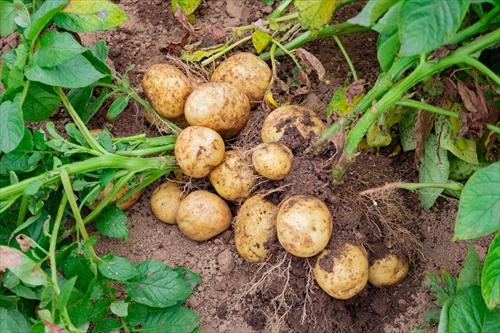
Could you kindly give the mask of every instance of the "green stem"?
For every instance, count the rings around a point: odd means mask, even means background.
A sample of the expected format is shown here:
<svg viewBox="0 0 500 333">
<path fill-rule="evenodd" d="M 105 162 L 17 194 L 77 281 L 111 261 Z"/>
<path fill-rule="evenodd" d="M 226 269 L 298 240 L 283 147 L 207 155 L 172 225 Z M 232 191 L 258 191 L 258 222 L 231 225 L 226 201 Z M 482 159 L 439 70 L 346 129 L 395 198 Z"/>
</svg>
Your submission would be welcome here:
<svg viewBox="0 0 500 333">
<path fill-rule="evenodd" d="M 495 133 L 500 135 L 500 127 L 497 126 L 492 124 L 486 124 L 486 126 L 490 131 L 495 132 Z"/>
<path fill-rule="evenodd" d="M 397 188 L 412 191 L 429 188 L 438 188 L 447 190 L 452 191 L 456 191 L 461 192 L 464 186 L 460 183 L 455 182 L 451 183 L 413 183 L 395 182 L 393 183 L 388 183 L 381 187 L 366 190 L 360 193 L 362 195 L 371 195 L 375 193 L 384 192 L 392 190 Z"/>
<path fill-rule="evenodd" d="M 19 212 L 17 222 L 17 226 L 21 225 L 24 221 L 26 216 L 27 211 L 29 202 L 29 196 L 25 195 L 23 195 L 21 199 L 21 203 L 19 208 Z"/>
<path fill-rule="evenodd" d="M 488 77 L 498 86 L 500 86 L 500 77 L 497 75 L 490 69 L 482 63 L 473 57 L 467 56 L 463 58 L 463 62 L 468 65 L 475 68 L 477 70 L 483 74 Z"/>
<path fill-rule="evenodd" d="M 117 200 L 117 204 L 119 204 L 129 199 L 133 194 L 138 192 L 142 190 L 161 177 L 173 171 L 175 169 L 171 168 L 173 169 L 155 170 L 151 171 L 149 175 L 147 175 L 141 183 L 130 191 L 124 195 L 124 196 Z"/>
<path fill-rule="evenodd" d="M 342 53 L 348 65 L 353 76 L 354 81 L 358 81 L 358 77 L 354 66 L 351 60 L 349 55 L 345 49 L 342 43 L 338 37 L 339 36 L 333 36 L 334 39 Z"/>
<path fill-rule="evenodd" d="M 301 68 L 300 64 L 295 56 L 292 52 L 288 50 L 278 41 L 274 39 L 272 39 L 272 43 L 276 45 L 287 55 L 291 58 L 297 67 L 301 70 Z"/>
<path fill-rule="evenodd" d="M 124 156 L 143 156 L 160 153 L 173 150 L 175 146 L 175 143 L 173 144 L 163 146 L 141 149 L 129 151 L 120 151 L 116 152 L 117 155 Z"/>
<path fill-rule="evenodd" d="M 52 282 L 54 286 L 54 291 L 57 296 L 60 292 L 58 285 L 57 272 L 56 253 L 56 249 L 57 241 L 59 230 L 64 213 L 66 208 L 67 200 L 67 195 L 63 194 L 57 213 L 54 224 L 51 234 L 49 248 L 49 256 L 50 260 L 51 276 Z"/>
<path fill-rule="evenodd" d="M 450 45 L 457 44 L 462 41 L 466 39 L 470 38 L 477 34 L 487 30 L 490 26 L 490 22 L 496 18 L 500 13 L 500 6 L 497 5 L 485 15 L 478 21 L 463 30 L 459 32 L 453 37 L 449 43 Z"/>
<path fill-rule="evenodd" d="M 201 62 L 201 66 L 206 66 L 210 64 L 230 51 L 235 48 L 242 44 L 252 39 L 252 35 L 249 36 L 245 37 L 230 45 L 226 48 L 218 52 L 206 59 Z"/>
<path fill-rule="evenodd" d="M 269 20 L 279 18 L 282 14 L 288 7 L 293 1 L 294 0 L 282 0 L 278 6 L 268 17 Z"/>
</svg>

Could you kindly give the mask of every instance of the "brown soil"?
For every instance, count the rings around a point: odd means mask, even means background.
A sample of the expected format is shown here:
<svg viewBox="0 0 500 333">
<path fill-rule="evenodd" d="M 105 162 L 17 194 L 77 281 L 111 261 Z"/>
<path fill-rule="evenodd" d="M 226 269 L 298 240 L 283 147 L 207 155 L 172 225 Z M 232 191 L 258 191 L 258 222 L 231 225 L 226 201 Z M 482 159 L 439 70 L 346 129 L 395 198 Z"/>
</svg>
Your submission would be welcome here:
<svg viewBox="0 0 500 333">
<path fill-rule="evenodd" d="M 335 153 L 334 147 L 328 148 L 319 155 L 308 153 L 294 131 L 287 131 L 285 139 L 294 150 L 296 157 L 292 171 L 285 180 L 277 182 L 263 181 L 256 191 L 265 193 L 280 186 L 282 190 L 268 195 L 271 201 L 278 203 L 284 198 L 296 194 L 314 195 L 324 200 L 334 217 L 334 229 L 330 248 L 346 241 L 364 244 L 372 260 L 388 252 L 403 253 L 409 257 L 411 264 L 410 274 L 402 283 L 393 288 L 379 289 L 368 285 L 358 296 L 346 301 L 335 300 L 326 295 L 312 280 L 311 269 L 315 262 L 314 257 L 306 260 L 287 255 L 277 244 L 273 244 L 273 254 L 267 263 L 256 265 L 246 264 L 235 251 L 232 231 L 228 230 L 210 241 L 199 243 L 185 238 L 175 226 L 164 224 L 155 219 L 149 208 L 150 187 L 135 206 L 128 211 L 130 236 L 127 242 L 102 238 L 98 244 L 100 253 L 112 252 L 135 261 L 153 258 L 174 266 L 185 266 L 201 274 L 204 280 L 187 303 L 201 314 L 203 332 L 268 332 L 280 325 L 280 332 L 408 332 L 422 321 L 422 315 L 432 300 L 421 286 L 425 272 L 447 270 L 455 273 L 465 256 L 465 244 L 451 241 L 457 201 L 444 198 L 429 212 L 421 211 L 416 194 L 400 191 L 387 194 L 380 198 L 365 198 L 358 195 L 360 191 L 398 180 L 416 181 L 417 174 L 412 155 L 402 155 L 392 158 L 376 152 L 363 153 L 350 168 L 343 185 L 331 186 L 329 173 Z M 120 0 L 120 4 L 130 15 L 131 21 L 118 29 L 94 36 L 85 36 L 84 40 L 90 41 L 96 37 L 105 39 L 111 49 L 111 60 L 118 71 L 123 72 L 128 63 L 136 66 L 131 73 L 133 84 L 141 91 L 139 83 L 144 71 L 149 65 L 167 60 L 167 46 L 182 37 L 183 31 L 169 10 L 169 1 L 155 0 Z M 333 40 L 325 40 L 305 45 L 307 50 L 318 56 L 326 68 L 329 85 L 312 79 L 311 93 L 304 98 L 304 103 L 321 113 L 328 102 L 333 90 L 343 84 L 349 75 L 348 67 Z M 241 12 L 236 18 L 226 14 L 226 0 L 205 1 L 198 13 L 197 26 L 211 26 L 224 27 L 250 23 L 263 16 L 269 11 L 259 0 L 238 1 Z M 374 52 L 376 37 L 372 34 L 358 34 L 342 39 L 361 77 L 371 84 L 376 78 L 378 67 Z M 92 122 L 93 127 L 107 127 L 117 136 L 143 132 L 155 135 L 155 131 L 145 124 L 141 110 L 135 106 L 129 108 L 112 124 L 105 124 L 102 116 Z M 228 146 L 249 147 L 259 142 L 259 129 L 266 113 L 259 108 L 254 111 L 247 126 L 236 139 L 228 142 Z M 360 6 L 349 6 L 335 14 L 338 21 L 353 16 Z M 288 61 L 282 60 L 282 72 L 290 69 Z M 206 187 L 205 182 L 196 185 Z"/>
</svg>

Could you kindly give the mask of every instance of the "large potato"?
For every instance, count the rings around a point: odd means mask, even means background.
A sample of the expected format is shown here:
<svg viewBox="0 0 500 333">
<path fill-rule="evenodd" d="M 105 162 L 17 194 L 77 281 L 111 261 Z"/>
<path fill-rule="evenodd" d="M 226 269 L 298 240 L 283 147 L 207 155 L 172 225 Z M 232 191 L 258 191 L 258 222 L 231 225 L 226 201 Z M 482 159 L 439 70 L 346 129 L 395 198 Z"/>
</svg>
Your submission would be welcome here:
<svg viewBox="0 0 500 333">
<path fill-rule="evenodd" d="M 182 190 L 178 184 L 171 181 L 167 181 L 155 189 L 151 197 L 151 209 L 156 218 L 160 219 L 159 220 L 169 224 L 176 224 L 176 217 L 177 211 L 181 201 L 182 195 Z"/>
<path fill-rule="evenodd" d="M 212 193 L 203 190 L 199 190 L 191 193 L 182 200 L 177 212 L 176 220 L 180 231 L 189 238 L 198 241 L 202 241 L 207 240 L 217 235 L 226 230 L 230 227 L 232 216 L 230 209 L 223 199 Z"/>
<path fill-rule="evenodd" d="M 214 169 L 209 176 L 209 180 L 219 195 L 225 199 L 231 201 L 235 201 L 247 198 L 250 194 L 252 189 L 255 185 L 256 181 L 256 177 L 253 170 L 250 156 L 245 154 L 238 150 L 230 150 L 226 152 L 224 161 Z"/>
<path fill-rule="evenodd" d="M 268 65 L 259 57 L 251 53 L 238 53 L 226 59 L 216 68 L 211 77 L 211 81 L 221 81 L 231 83 L 245 93 L 253 105 L 259 104 L 262 100 L 266 91 L 269 87 L 272 75 L 272 72 Z"/>
<path fill-rule="evenodd" d="M 282 202 L 279 209 L 277 217 L 277 233 L 280 244 L 290 253 L 299 257 L 310 257 L 319 253 L 325 248 L 329 241 L 332 233 L 332 220 L 330 212 L 324 203 L 319 199 L 311 196 L 297 195 L 289 198 Z"/>
<path fill-rule="evenodd" d="M 404 258 L 397 256 L 393 254 L 388 254 L 382 258 L 376 260 L 370 265 L 369 270 L 368 279 L 371 285 L 381 288 L 393 286 L 397 284 L 403 280 L 407 275 L 409 268 L 408 261 Z"/>
<path fill-rule="evenodd" d="M 252 162 L 254 167 L 258 174 L 271 180 L 280 180 L 284 179 L 291 169 L 293 164 L 293 154 L 289 148 L 282 144 L 269 142 L 271 143 L 263 143 L 258 145 L 254 150 L 252 154 Z"/>
<path fill-rule="evenodd" d="M 250 106 L 248 98 L 244 93 L 234 86 L 228 83 L 222 82 L 209 82 L 211 83 L 202 84 L 191 93 L 186 102 L 184 111 L 187 122 L 191 125 L 196 125 L 210 128 L 218 132 L 224 138 L 229 138 L 234 136 L 244 127 L 248 120 L 250 112 Z"/>
<path fill-rule="evenodd" d="M 261 138 L 263 142 L 277 142 L 281 140 L 285 132 L 289 128 L 295 128 L 304 139 L 309 139 L 320 134 L 325 129 L 325 125 L 317 115 L 312 111 L 304 107 L 293 105 L 288 105 L 277 108 L 269 114 L 264 121 L 261 131 Z"/>
<path fill-rule="evenodd" d="M 329 295 L 337 299 L 347 299 L 351 298 L 357 294 L 366 286 L 368 278 L 368 259 L 366 251 L 363 246 L 345 243 L 337 254 L 326 249 L 318 258 L 314 270 L 315 279 L 319 286 Z"/>
<path fill-rule="evenodd" d="M 269 245 L 276 233 L 276 219 L 278 208 L 273 204 L 265 199 L 260 195 L 256 195 L 247 199 L 240 208 L 236 217 L 234 236 L 236 249 L 240 255 L 248 262 L 253 263 L 264 261 L 270 255 Z"/>
<path fill-rule="evenodd" d="M 142 81 L 143 90 L 147 98 L 155 110 L 162 116 L 169 119 L 177 118 L 183 114 L 185 102 L 192 90 L 191 84 L 188 78 L 176 67 L 166 64 L 155 64 L 148 68 Z"/>
<path fill-rule="evenodd" d="M 191 126 L 181 131 L 177 138 L 174 153 L 178 164 L 182 172 L 187 175 L 196 178 L 201 178 L 206 176 L 218 165 L 224 160 L 225 152 L 225 146 L 222 137 L 216 132 L 209 128 L 198 126 Z"/>
</svg>

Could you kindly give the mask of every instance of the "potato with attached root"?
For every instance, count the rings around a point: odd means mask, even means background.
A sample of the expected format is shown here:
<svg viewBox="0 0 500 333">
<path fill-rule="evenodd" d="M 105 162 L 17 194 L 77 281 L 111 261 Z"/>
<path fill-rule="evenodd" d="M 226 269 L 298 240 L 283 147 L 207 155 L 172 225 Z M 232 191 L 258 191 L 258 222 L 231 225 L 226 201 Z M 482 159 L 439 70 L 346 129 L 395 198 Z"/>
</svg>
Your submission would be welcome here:
<svg viewBox="0 0 500 333">
<path fill-rule="evenodd" d="M 259 104 L 262 100 L 266 91 L 268 90 L 272 76 L 272 72 L 267 63 L 257 56 L 251 53 L 238 53 L 231 56 L 219 64 L 211 76 L 211 81 L 219 81 L 231 83 L 246 94 L 251 104 L 255 106 Z"/>
<path fill-rule="evenodd" d="M 184 174 L 191 177 L 200 178 L 207 176 L 210 172 L 224 160 L 225 152 L 225 145 L 221 136 L 215 131 L 209 128 L 198 126 L 190 126 L 181 131 L 177 138 L 174 152 L 177 163 Z"/>
<path fill-rule="evenodd" d="M 313 270 L 316 282 L 327 294 L 334 298 L 343 300 L 351 298 L 357 294 L 366 286 L 368 279 L 368 258 L 367 253 L 362 245 L 356 245 L 349 243 L 345 243 L 335 250 L 324 250 L 317 259 L 315 266 Z"/>
<path fill-rule="evenodd" d="M 192 90 L 192 86 L 189 80 L 184 73 L 174 66 L 166 64 L 155 64 L 148 68 L 142 80 L 142 87 L 147 98 L 158 114 L 169 119 L 174 119 L 180 117 L 184 112 L 184 106 L 187 99 Z M 151 118 L 147 113 L 146 118 Z"/>
<path fill-rule="evenodd" d="M 154 190 L 150 201 L 151 209 L 156 218 L 165 223 L 170 224 L 176 224 L 176 214 L 182 198 L 183 191 L 177 183 L 170 181 L 166 181 Z"/>
<path fill-rule="evenodd" d="M 368 281 L 374 286 L 379 288 L 386 287 L 390 287 L 395 285 L 399 283 L 406 277 L 408 273 L 409 267 L 408 261 L 403 257 L 393 254 L 389 253 L 382 257 L 373 261 L 369 267 Z"/>
<path fill-rule="evenodd" d="M 288 105 L 277 108 L 269 114 L 264 121 L 261 131 L 261 138 L 263 142 L 277 142 L 281 140 L 286 130 L 290 128 L 295 128 L 304 140 L 308 140 L 322 133 L 325 128 L 324 124 L 318 116 L 313 111 L 303 107 L 295 105 Z"/>
<path fill-rule="evenodd" d="M 293 154 L 289 148 L 283 144 L 270 142 L 271 143 L 263 143 L 258 145 L 254 150 L 252 154 L 252 162 L 254 167 L 258 174 L 271 180 L 281 180 L 285 178 L 291 170 L 293 163 Z"/>
<path fill-rule="evenodd" d="M 283 201 L 280 205 L 277 217 L 277 235 L 280 243 L 286 251 L 298 257 L 310 257 L 319 253 L 325 248 L 329 241 L 332 233 L 332 217 L 326 205 L 319 199 L 315 197 L 302 195 L 295 195 Z"/>
<path fill-rule="evenodd" d="M 225 154 L 225 158 L 223 162 L 215 168 L 213 169 L 208 178 L 218 194 L 223 198 L 230 201 L 236 201 L 249 197 L 252 189 L 256 183 L 256 176 L 252 167 L 250 156 L 239 150 L 228 150 Z"/>
<path fill-rule="evenodd" d="M 245 125 L 249 119 L 250 111 L 250 104 L 247 96 L 235 86 L 225 82 L 211 82 L 198 86 L 189 96 L 185 105 L 184 111 L 187 122 L 191 125 L 202 126 L 210 128 L 218 132 L 224 138 L 229 138 L 235 136 Z"/>
<path fill-rule="evenodd" d="M 178 209 L 176 217 L 177 224 L 181 232 L 190 239 L 198 241 L 205 241 L 225 231 L 230 227 L 232 219 L 232 215 L 228 206 L 224 200 L 215 194 L 202 190 L 197 190 L 186 196 L 181 202 Z"/>
</svg>

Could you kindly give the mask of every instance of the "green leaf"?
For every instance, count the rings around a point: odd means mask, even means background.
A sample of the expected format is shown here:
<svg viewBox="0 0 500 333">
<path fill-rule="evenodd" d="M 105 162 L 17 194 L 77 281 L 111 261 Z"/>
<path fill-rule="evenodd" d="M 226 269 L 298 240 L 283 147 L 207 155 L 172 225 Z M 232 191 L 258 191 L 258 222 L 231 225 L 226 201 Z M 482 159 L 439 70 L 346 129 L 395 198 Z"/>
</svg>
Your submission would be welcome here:
<svg viewBox="0 0 500 333">
<path fill-rule="evenodd" d="M 84 52 L 86 49 L 75 40 L 72 35 L 66 32 L 59 32 L 52 30 L 43 35 L 40 39 L 40 46 L 33 56 L 33 60 L 39 67 L 53 67 L 64 63 L 76 56 Z"/>
<path fill-rule="evenodd" d="M 416 149 L 416 145 L 415 126 L 417 113 L 412 110 L 406 110 L 402 115 L 399 123 L 400 139 L 402 148 L 404 152 L 412 151 Z"/>
<path fill-rule="evenodd" d="M 17 102 L 5 101 L 0 105 L 0 151 L 7 153 L 12 151 L 18 146 L 22 139 L 24 135 L 24 124 L 22 115 L 22 111 L 19 107 L 19 105 Z"/>
<path fill-rule="evenodd" d="M 46 119 L 56 111 L 60 103 L 60 97 L 54 92 L 53 88 L 44 84 L 37 82 L 30 82 L 26 97 L 22 107 L 24 118 L 28 121 L 41 121 Z"/>
<path fill-rule="evenodd" d="M 143 324 L 148 314 L 150 308 L 148 306 L 141 304 L 135 303 L 131 303 L 128 308 L 128 315 L 125 319 L 127 323 L 131 326 L 135 326 Z"/>
<path fill-rule="evenodd" d="M 18 21 L 26 16 L 26 8 L 24 4 L 20 1 L 9 2 L 7 1 L 0 1 L 0 35 L 5 37 L 9 35 L 15 31 L 16 27 L 16 21 Z"/>
<path fill-rule="evenodd" d="M 488 165 L 484 163 L 476 164 L 471 164 L 464 161 L 455 156 L 450 154 L 449 158 L 450 164 L 450 172 L 449 179 L 456 181 L 460 181 L 467 180 L 474 172 Z"/>
<path fill-rule="evenodd" d="M 127 106 L 129 101 L 127 97 L 122 95 L 120 96 L 119 96 L 114 100 L 110 106 L 106 115 L 106 117 L 109 121 L 113 121 L 114 120 L 124 111 Z"/>
<path fill-rule="evenodd" d="M 93 330 L 91 331 L 94 333 L 109 333 L 120 332 L 120 328 L 122 327 L 121 323 L 116 319 L 112 318 L 107 318 L 97 322 Z"/>
<path fill-rule="evenodd" d="M 43 29 L 60 10 L 60 9 L 64 7 L 69 0 L 52 0 L 50 1 L 45 1 L 33 15 L 31 19 L 31 23 L 26 29 L 23 34 L 28 41 L 34 41 L 39 34 Z"/>
<path fill-rule="evenodd" d="M 476 142 L 472 139 L 468 139 L 461 137 L 454 139 L 455 135 L 453 132 L 452 127 L 449 121 L 446 117 L 440 116 L 436 118 L 435 127 L 440 139 L 440 145 L 442 148 L 447 150 L 462 160 L 471 164 L 479 164 L 476 148 Z M 455 103 L 451 110 L 451 111 L 458 112 L 457 108 L 462 109 L 458 103 Z"/>
<path fill-rule="evenodd" d="M 127 217 L 125 213 L 114 204 L 108 206 L 100 213 L 96 219 L 96 227 L 99 232 L 106 236 L 114 238 L 122 239 L 126 240 L 128 238 Z"/>
<path fill-rule="evenodd" d="M 391 35 L 397 32 L 398 28 L 399 15 L 402 1 L 398 1 L 395 5 L 391 6 L 378 22 L 371 28 L 376 31 L 380 34 Z"/>
<path fill-rule="evenodd" d="M 63 311 L 63 310 L 66 306 L 73 290 L 77 277 L 75 276 L 68 280 L 64 281 L 64 282 L 60 290 L 60 293 L 57 298 L 57 308 L 59 311 Z"/>
<path fill-rule="evenodd" d="M 57 66 L 49 68 L 40 68 L 37 64 L 31 63 L 26 70 L 26 76 L 29 80 L 43 83 L 52 86 L 57 86 L 69 88 L 78 88 L 88 86 L 106 75 L 97 71 L 85 57 L 81 55 L 78 55 L 66 62 Z"/>
<path fill-rule="evenodd" d="M 401 44 L 401 56 L 412 56 L 432 51 L 446 44 L 459 28 L 468 10 L 470 0 L 455 0 L 451 1 L 435 0 L 416 0 L 406 1 L 401 4 L 399 26 Z"/>
<path fill-rule="evenodd" d="M 181 333 L 190 333 L 199 326 L 199 317 L 197 313 L 192 310 L 180 305 L 176 305 L 165 309 L 150 311 L 147 316 L 142 326 L 142 330 L 146 332 L 151 332 L 166 333 L 170 332 Z"/>
<path fill-rule="evenodd" d="M 187 282 L 191 289 L 192 291 L 198 285 L 202 282 L 202 278 L 200 274 L 194 272 L 186 268 L 182 267 L 179 267 L 174 270 L 185 280 L 183 281 Z"/>
<path fill-rule="evenodd" d="M 202 0 L 176 0 L 176 3 L 182 10 L 186 15 L 190 15 L 194 13 L 195 11 L 199 6 L 202 2 Z"/>
<path fill-rule="evenodd" d="M 397 33 L 395 33 L 389 36 L 385 35 L 379 35 L 377 42 L 377 58 L 379 62 L 381 68 L 383 72 L 388 71 L 397 55 L 400 46 L 399 37 Z"/>
<path fill-rule="evenodd" d="M 23 298 L 26 299 L 38 300 L 39 298 L 33 290 L 21 284 L 19 284 L 9 289 L 18 296 Z"/>
<path fill-rule="evenodd" d="M 448 152 L 437 145 L 436 135 L 431 135 L 426 141 L 424 154 L 419 171 L 419 183 L 444 183 L 448 182 L 449 168 L 449 163 L 447 153 Z M 420 189 L 420 200 L 424 209 L 430 209 L 444 189 L 438 189 L 430 188 L 429 189 Z"/>
<path fill-rule="evenodd" d="M 497 233 L 495 237 L 490 244 L 485 260 L 481 278 L 481 289 L 483 298 L 488 308 L 491 310 L 495 309 L 500 303 L 500 233 Z"/>
<path fill-rule="evenodd" d="M 94 275 L 91 268 L 91 264 L 90 260 L 81 256 L 69 256 L 64 262 L 63 270 L 65 278 L 71 278 L 76 277 L 75 287 L 78 289 L 85 292 L 94 278 Z"/>
<path fill-rule="evenodd" d="M 462 290 L 470 286 L 476 285 L 480 285 L 481 273 L 482 267 L 482 263 L 477 253 L 472 245 L 469 245 L 467 255 L 464 261 L 463 266 L 459 274 L 457 281 L 457 286 L 458 290 Z"/>
<path fill-rule="evenodd" d="M 163 308 L 172 306 L 187 299 L 191 292 L 191 288 L 189 286 L 179 274 L 161 262 L 148 260 L 141 263 L 137 266 L 140 275 L 129 281 L 125 284 L 129 297 L 136 302 L 153 307 L 159 307 Z"/>
<path fill-rule="evenodd" d="M 126 281 L 131 279 L 137 276 L 139 272 L 133 264 L 125 258 L 108 254 L 107 256 L 103 257 L 101 262 L 99 263 L 98 268 L 101 274 L 107 278 L 118 281 Z"/>
<path fill-rule="evenodd" d="M 472 239 L 484 236 L 497 231 L 500 229 L 500 176 L 500 162 L 497 162 L 487 167 L 479 170 L 471 176 L 463 188 L 460 200 L 457 218 L 455 225 L 454 236 L 454 240 L 463 240 Z"/>
<path fill-rule="evenodd" d="M 92 1 L 84 0 L 70 0 L 67 6 L 58 14 L 53 18 L 57 26 L 66 30 L 77 32 L 92 32 L 110 29 L 120 25 L 128 20 L 128 17 L 125 12 L 121 10 L 119 6 L 107 0 L 96 0 Z"/>
<path fill-rule="evenodd" d="M 297 9 L 299 13 L 299 20 L 303 28 L 314 30 L 317 30 L 323 26 L 329 23 L 332 17 L 336 7 L 337 0 L 318 0 L 314 1 L 306 0 L 295 0 L 294 4 Z"/>
<path fill-rule="evenodd" d="M 28 54 L 28 47 L 26 43 L 22 43 L 14 50 L 12 50 L 12 54 L 8 52 L 7 61 L 8 71 L 5 77 L 2 73 L 2 80 L 5 84 L 5 87 L 12 90 L 22 86 L 24 82 L 24 69 L 26 62 Z M 15 52 L 15 58 L 12 56 Z M 5 66 L 1 69 L 4 70 Z"/>
<path fill-rule="evenodd" d="M 8 309 L 0 307 L 0 332 L 30 332 L 30 326 L 28 320 L 18 311 L 14 309 Z"/>
<path fill-rule="evenodd" d="M 27 284 L 33 286 L 44 285 L 48 283 L 46 274 L 43 271 L 38 264 L 37 264 L 31 259 L 20 251 L 7 246 L 0 246 L 0 271 L 2 271 L 6 268 L 22 281 Z"/>
<path fill-rule="evenodd" d="M 120 317 L 126 317 L 128 314 L 128 309 L 129 303 L 128 303 L 121 301 L 116 301 L 111 304 L 110 307 L 112 313 Z"/>
<path fill-rule="evenodd" d="M 369 0 L 358 15 L 348 21 L 349 23 L 356 24 L 367 27 L 371 27 L 389 8 L 395 4 L 399 0 Z"/>
<path fill-rule="evenodd" d="M 266 32 L 257 29 L 253 32 L 252 37 L 252 43 L 258 54 L 265 50 L 267 46 L 268 46 L 272 39 L 272 37 Z"/>
</svg>

